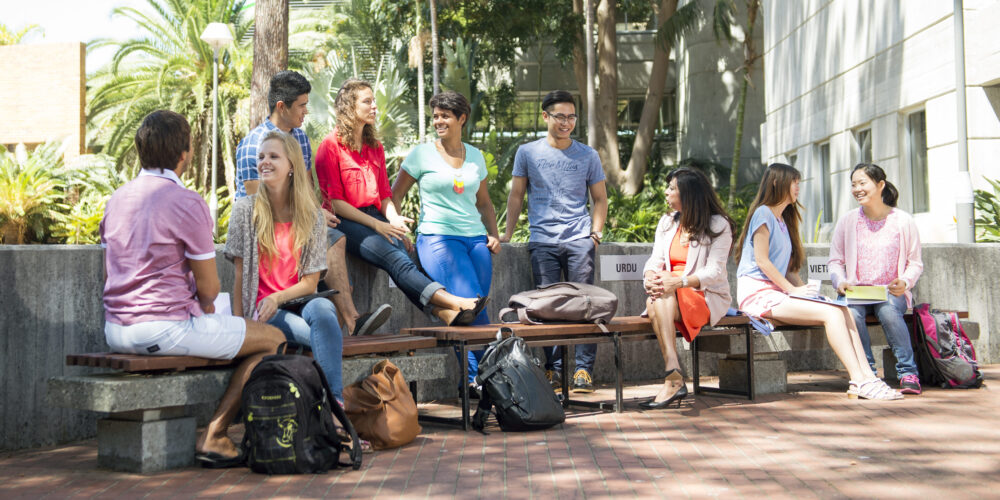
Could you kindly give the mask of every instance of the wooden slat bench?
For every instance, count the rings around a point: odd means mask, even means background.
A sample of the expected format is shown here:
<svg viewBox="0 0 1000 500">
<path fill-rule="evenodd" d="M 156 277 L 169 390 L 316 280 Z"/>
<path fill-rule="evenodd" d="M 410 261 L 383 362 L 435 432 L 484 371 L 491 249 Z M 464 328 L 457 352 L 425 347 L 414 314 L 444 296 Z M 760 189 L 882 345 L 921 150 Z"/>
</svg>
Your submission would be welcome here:
<svg viewBox="0 0 1000 500">
<path fill-rule="evenodd" d="M 118 372 L 51 378 L 48 383 L 48 400 L 55 406 L 109 413 L 107 417 L 98 421 L 98 463 L 101 467 L 132 472 L 148 473 L 193 464 L 196 422 L 191 413 L 191 406 L 215 404 L 226 388 L 234 363 L 229 360 L 214 360 L 185 356 L 147 356 L 110 353 L 69 354 L 66 358 L 67 365 L 114 369 Z M 361 337 L 345 337 L 343 349 L 345 386 L 367 375 L 377 358 L 368 361 L 367 356 L 390 356 L 405 375 L 416 398 L 416 381 L 446 378 L 445 363 L 448 353 L 415 353 L 416 350 L 437 347 L 437 338 L 408 335 L 373 335 Z"/>
<path fill-rule="evenodd" d="M 726 316 L 714 327 L 704 327 L 691 345 L 693 381 L 695 394 L 711 393 L 742 396 L 753 401 L 755 395 L 754 372 L 754 346 L 752 333 L 756 331 L 750 327 L 748 317 L 742 316 Z M 737 335 L 745 335 L 746 354 L 745 359 L 746 387 L 745 391 L 701 386 L 699 378 L 700 341 L 710 337 Z M 809 326 L 786 324 L 777 321 L 771 320 L 776 332 L 804 332 L 822 330 L 823 326 Z M 866 318 L 866 325 L 871 326 L 879 325 L 878 317 L 869 314 Z M 960 319 L 967 319 L 970 314 L 966 311 L 947 311 L 955 312 Z M 912 325 L 912 313 L 904 313 L 904 319 L 907 323 Z"/>
<path fill-rule="evenodd" d="M 234 365 L 234 360 L 219 360 L 189 356 L 152 356 L 103 352 L 99 353 L 71 354 L 66 356 L 66 365 L 71 366 L 83 366 L 107 368 L 133 373 L 168 371 L 184 371 L 190 368 L 201 368 Z M 422 337 L 410 335 L 371 335 L 358 337 L 345 337 L 343 344 L 343 358 L 373 354 L 387 354 L 436 347 L 436 339 L 432 337 Z"/>
<path fill-rule="evenodd" d="M 649 319 L 637 316 L 615 317 L 607 326 L 610 333 L 606 334 L 595 324 L 553 323 L 539 325 L 509 324 L 496 324 L 462 327 L 449 327 L 443 326 L 403 329 L 400 333 L 437 338 L 439 346 L 452 346 L 458 349 L 460 354 L 460 380 L 464 382 L 468 375 L 467 351 L 481 348 L 493 341 L 499 328 L 504 327 L 510 328 L 515 335 L 523 338 L 529 347 L 563 346 L 594 343 L 613 343 L 615 370 L 615 400 L 612 407 L 615 412 L 623 411 L 623 368 L 621 342 L 626 341 L 652 340 L 656 338 Z M 696 394 L 711 393 L 738 395 L 754 400 L 754 383 L 753 366 L 754 360 L 753 329 L 747 316 L 724 316 L 715 327 L 705 327 L 692 344 L 691 352 L 694 389 Z M 742 391 L 701 386 L 699 376 L 700 340 L 708 337 L 743 335 L 746 342 L 746 390 Z M 470 405 L 467 384 L 463 383 L 460 395 L 462 410 L 461 420 L 439 419 L 449 423 L 457 423 L 467 430 L 470 423 Z M 575 405 L 593 406 L 592 403 L 571 400 L 569 396 L 568 370 L 562 370 L 562 393 L 564 406 Z M 821 326 L 786 325 L 773 321 L 776 331 L 783 332 L 819 330 Z M 568 349 L 563 348 L 563 366 L 569 366 Z M 865 322 L 870 325 L 878 325 L 876 316 L 869 316 Z M 968 318 L 968 312 L 956 311 L 960 318 Z M 605 409 L 606 403 L 597 403 L 598 408 Z M 913 315 L 907 314 L 905 318 L 909 323 Z"/>
<path fill-rule="evenodd" d="M 616 390 L 616 401 L 610 406 L 614 411 L 621 412 L 623 405 L 623 369 L 620 343 L 625 340 L 642 340 L 655 339 L 648 319 L 636 316 L 614 318 L 607 326 L 610 333 L 606 334 L 597 325 L 576 323 L 557 324 L 527 325 L 517 323 L 456 327 L 441 326 L 404 329 L 400 333 L 436 337 L 439 346 L 451 346 L 458 349 L 460 361 L 460 380 L 464 382 L 468 376 L 467 352 L 482 348 L 494 340 L 498 329 L 502 327 L 510 328 L 514 334 L 524 339 L 529 347 L 563 346 L 594 343 L 613 343 L 615 356 Z M 460 397 L 462 408 L 461 419 L 433 419 L 440 422 L 459 424 L 467 431 L 470 423 L 470 405 L 467 384 L 461 383 Z M 594 403 L 571 400 L 569 394 L 568 371 L 564 369 L 562 385 L 563 405 L 587 406 L 608 409 L 607 403 Z M 563 348 L 562 353 L 564 366 L 569 366 L 568 349 Z"/>
</svg>

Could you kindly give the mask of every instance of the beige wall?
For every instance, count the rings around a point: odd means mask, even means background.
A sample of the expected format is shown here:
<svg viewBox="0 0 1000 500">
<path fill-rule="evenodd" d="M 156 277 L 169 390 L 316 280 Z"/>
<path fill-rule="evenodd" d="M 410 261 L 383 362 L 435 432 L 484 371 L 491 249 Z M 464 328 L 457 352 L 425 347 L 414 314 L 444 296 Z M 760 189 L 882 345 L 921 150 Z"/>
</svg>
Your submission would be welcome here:
<svg viewBox="0 0 1000 500">
<path fill-rule="evenodd" d="M 0 144 L 8 145 L 22 143 L 30 146 L 52 140 L 67 140 L 66 161 L 70 162 L 85 151 L 85 106 L 86 98 L 85 47 L 82 42 L 35 44 L 0 46 L 0 105 L 3 111 L 3 118 L 0 122 Z"/>
</svg>

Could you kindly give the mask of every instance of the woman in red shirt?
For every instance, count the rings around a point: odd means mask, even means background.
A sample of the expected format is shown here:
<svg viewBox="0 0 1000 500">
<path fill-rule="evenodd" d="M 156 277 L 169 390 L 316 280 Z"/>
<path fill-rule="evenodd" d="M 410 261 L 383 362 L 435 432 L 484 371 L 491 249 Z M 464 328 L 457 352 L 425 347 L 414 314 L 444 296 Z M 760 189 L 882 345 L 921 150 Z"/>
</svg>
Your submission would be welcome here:
<svg viewBox="0 0 1000 500">
<path fill-rule="evenodd" d="M 324 199 L 324 206 L 338 215 L 342 221 L 338 227 L 347 237 L 347 251 L 386 271 L 411 302 L 437 316 L 448 325 L 469 325 L 485 307 L 488 298 L 460 298 L 446 291 L 443 285 L 432 280 L 419 270 L 406 251 L 413 247 L 407 236 L 412 219 L 401 216 L 392 201 L 392 195 L 386 168 L 384 148 L 377 139 L 375 127 L 377 109 L 372 88 L 368 82 L 353 78 L 346 81 L 338 92 L 335 102 L 337 126 L 322 142 L 317 150 L 316 173 Z"/>
</svg>

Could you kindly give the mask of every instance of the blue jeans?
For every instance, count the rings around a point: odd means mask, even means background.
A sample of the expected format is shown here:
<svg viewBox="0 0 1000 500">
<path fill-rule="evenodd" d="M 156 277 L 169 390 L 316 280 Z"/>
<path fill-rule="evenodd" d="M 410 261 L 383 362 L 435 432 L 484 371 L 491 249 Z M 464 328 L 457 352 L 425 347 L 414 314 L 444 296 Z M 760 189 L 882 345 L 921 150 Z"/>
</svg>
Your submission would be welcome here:
<svg viewBox="0 0 1000 500">
<path fill-rule="evenodd" d="M 343 219 L 337 228 L 347 237 L 346 250 L 370 264 L 386 271 L 405 296 L 415 305 L 425 310 L 429 310 L 430 299 L 438 290 L 445 289 L 440 283 L 433 281 L 420 271 L 407 252 L 403 243 L 399 239 L 392 242 L 369 227 L 349 219 Z M 363 212 L 381 221 L 387 221 L 378 210 L 371 206 L 359 208 Z"/>
<path fill-rule="evenodd" d="M 432 279 L 444 285 L 446 289 L 458 297 L 471 298 L 489 295 L 492 276 L 492 257 L 487 245 L 487 235 L 470 237 L 443 235 L 427 235 L 421 234 L 417 236 L 416 246 L 422 267 Z M 478 370 L 478 363 L 484 351 L 480 350 L 468 352 L 469 383 L 473 382 Z M 485 308 L 471 324 L 476 325 L 490 324 Z"/>
<path fill-rule="evenodd" d="M 873 372 L 875 372 L 875 361 L 872 353 L 870 335 L 866 326 L 865 317 L 869 312 L 873 312 L 877 316 L 897 360 L 896 367 L 896 372 L 901 379 L 905 375 L 914 375 L 918 374 L 909 332 L 903 316 L 907 308 L 906 297 L 890 295 L 888 301 L 877 304 L 860 306 L 856 305 L 849 307 L 854 318 L 865 353 Z"/>
<path fill-rule="evenodd" d="M 285 334 L 287 340 L 310 347 L 315 359 L 322 369 L 333 394 L 338 401 L 342 401 L 342 362 L 343 338 L 333 303 L 328 298 L 316 298 L 306 303 L 301 316 L 279 309 L 273 317 L 267 321 Z"/>
<path fill-rule="evenodd" d="M 592 238 L 586 238 L 555 244 L 529 242 L 529 250 L 533 275 L 536 286 L 542 286 L 557 282 L 564 281 L 594 284 L 594 263 L 596 251 Z M 582 344 L 575 347 L 575 360 L 577 369 L 585 369 L 588 373 L 592 373 L 597 350 L 596 344 Z M 545 348 L 546 360 L 545 365 L 546 369 L 562 370 L 562 359 L 559 347 Z"/>
</svg>

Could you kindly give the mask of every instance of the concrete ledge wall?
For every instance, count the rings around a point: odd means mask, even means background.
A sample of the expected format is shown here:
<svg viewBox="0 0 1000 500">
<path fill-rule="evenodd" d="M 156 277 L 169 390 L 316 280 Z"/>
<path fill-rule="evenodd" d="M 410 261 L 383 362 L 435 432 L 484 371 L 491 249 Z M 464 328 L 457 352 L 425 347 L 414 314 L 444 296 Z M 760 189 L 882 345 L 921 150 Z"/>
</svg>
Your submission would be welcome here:
<svg viewBox="0 0 1000 500">
<path fill-rule="evenodd" d="M 102 277 L 101 249 L 95 246 L 0 246 L 0 400 L 0 451 L 49 445 L 94 436 L 96 415 L 85 412 L 51 407 L 45 403 L 45 382 L 49 377 L 94 373 L 95 369 L 64 366 L 65 354 L 108 350 L 103 338 Z M 989 313 L 1000 309 L 1000 291 L 994 283 L 1000 274 L 1000 244 L 953 245 L 935 244 L 924 246 L 925 271 L 917 286 L 918 300 L 940 308 L 969 309 L 971 321 L 980 323 L 979 338 L 975 342 L 981 360 L 986 364 L 1000 359 L 1000 339 L 992 334 L 1000 331 L 1000 316 Z M 427 316 L 411 305 L 397 288 L 389 288 L 387 275 L 353 259 L 349 263 L 357 308 L 362 311 L 385 301 L 394 307 L 394 315 L 383 331 L 431 324 Z M 510 294 L 533 287 L 526 244 L 510 244 L 496 257 L 489 313 L 493 319 Z M 820 334 L 776 336 L 767 341 L 780 351 L 790 370 L 828 369 L 840 366 Z M 625 343 L 624 361 L 627 379 L 649 379 L 663 372 L 662 360 L 655 342 Z M 604 281 L 598 264 L 598 284 L 619 295 L 619 315 L 637 315 L 644 309 L 644 295 L 639 281 Z M 613 367 L 610 344 L 600 345 L 594 377 L 599 381 L 612 381 Z M 647 255 L 651 244 L 608 244 L 600 246 L 601 255 Z M 431 399 L 451 395 L 455 378 L 420 385 L 421 399 Z M 224 290 L 232 291 L 233 266 L 220 256 L 218 264 Z M 703 374 L 715 373 L 714 354 L 704 354 Z M 829 249 L 823 245 L 809 245 L 808 255 L 826 255 Z M 678 340 L 685 369 L 690 373 L 687 344 Z M 449 355 L 448 373 L 457 373 L 455 357 Z M 884 337 L 874 328 L 874 344 L 884 343 Z"/>
</svg>

